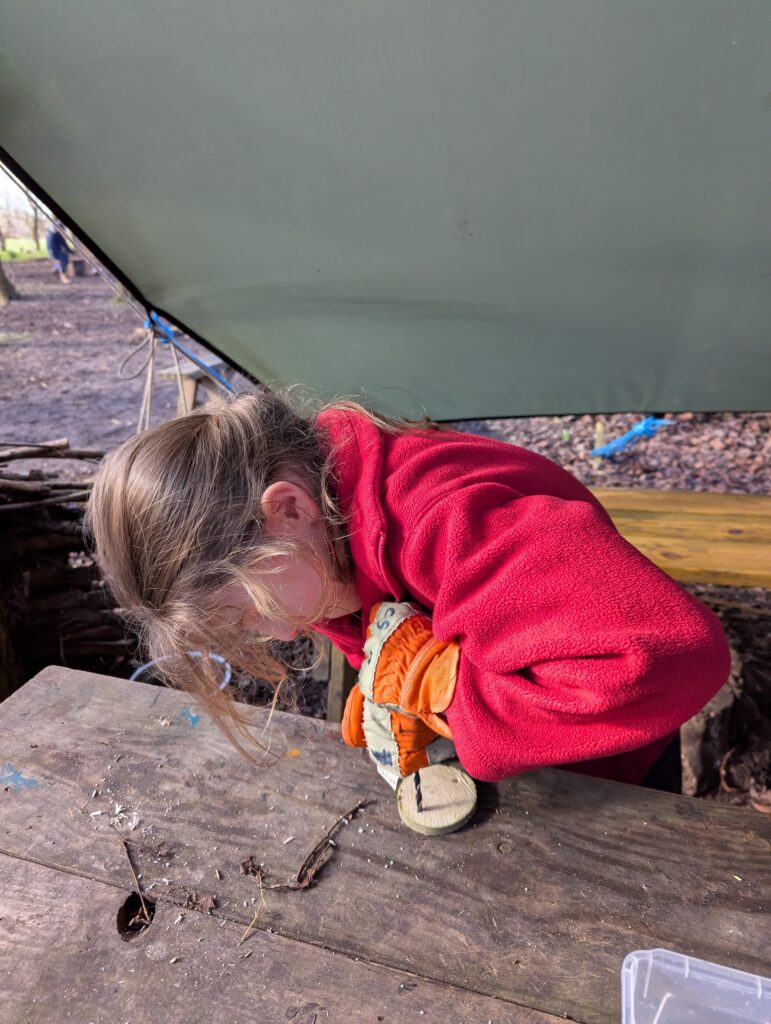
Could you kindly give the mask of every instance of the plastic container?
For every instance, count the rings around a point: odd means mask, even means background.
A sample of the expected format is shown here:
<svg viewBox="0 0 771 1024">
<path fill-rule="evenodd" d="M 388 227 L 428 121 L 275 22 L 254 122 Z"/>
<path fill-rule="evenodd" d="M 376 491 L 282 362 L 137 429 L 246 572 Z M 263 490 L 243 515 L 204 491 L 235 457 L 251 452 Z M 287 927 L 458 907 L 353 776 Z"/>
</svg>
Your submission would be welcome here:
<svg viewBox="0 0 771 1024">
<path fill-rule="evenodd" d="M 625 959 L 622 970 L 622 1024 L 771 1024 L 771 979 L 743 972 L 667 950 L 656 949 L 631 952 Z"/>
</svg>

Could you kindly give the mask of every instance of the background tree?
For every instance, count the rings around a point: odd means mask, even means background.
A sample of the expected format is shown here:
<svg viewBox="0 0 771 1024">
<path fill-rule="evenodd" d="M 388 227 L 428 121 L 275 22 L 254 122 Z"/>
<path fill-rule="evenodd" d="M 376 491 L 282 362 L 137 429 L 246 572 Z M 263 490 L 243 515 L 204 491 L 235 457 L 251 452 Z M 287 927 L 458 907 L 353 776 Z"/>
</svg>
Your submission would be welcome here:
<svg viewBox="0 0 771 1024">
<path fill-rule="evenodd" d="M 0 307 L 7 305 L 12 300 L 18 297 L 16 290 L 13 284 L 7 277 L 4 271 L 3 263 L 0 259 Z M 5 235 L 0 229 L 0 252 L 5 252 Z"/>
</svg>

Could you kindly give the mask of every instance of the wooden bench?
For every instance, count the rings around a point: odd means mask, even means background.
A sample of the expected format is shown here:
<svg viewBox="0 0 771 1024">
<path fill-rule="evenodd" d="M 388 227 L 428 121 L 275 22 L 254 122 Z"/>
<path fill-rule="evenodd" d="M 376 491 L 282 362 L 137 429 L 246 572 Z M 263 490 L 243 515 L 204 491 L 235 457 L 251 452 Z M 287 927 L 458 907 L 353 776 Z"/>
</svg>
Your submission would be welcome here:
<svg viewBox="0 0 771 1024">
<path fill-rule="evenodd" d="M 177 417 L 181 416 L 195 407 L 198 399 L 198 389 L 201 385 L 215 387 L 220 387 L 201 367 L 185 357 L 180 356 L 180 365 L 182 381 L 182 390 L 178 396 L 176 412 Z M 201 361 L 211 369 L 221 374 L 229 369 L 228 365 L 221 359 L 217 357 L 201 357 Z M 157 375 L 158 380 L 178 382 L 177 370 L 175 366 L 163 368 Z"/>
<path fill-rule="evenodd" d="M 212 723 L 191 710 L 187 696 L 169 689 L 50 667 L 0 705 L 0 959 L 3 987 L 0 1021 L 41 1024 L 64 1019 L 157 1024 L 161 1021 L 287 1021 L 304 1024 L 426 1021 L 555 1024 L 564 1017 L 592 1024 L 618 1024 L 620 964 L 630 950 L 664 947 L 763 975 L 771 971 L 771 821 L 764 815 L 551 770 L 480 788 L 480 809 L 470 826 L 455 835 L 426 839 L 401 825 L 391 790 L 378 778 L 364 752 L 344 747 L 337 726 L 277 712 L 269 735 L 278 760 L 256 769 L 238 755 Z M 373 800 L 337 831 L 330 857 L 310 888 L 291 891 L 267 887 L 295 877 L 305 858 L 332 825 L 364 799 Z M 131 867 L 155 911 L 149 928 L 129 941 L 118 935 L 118 911 L 137 887 Z M 268 874 L 263 882 L 249 873 L 249 857 Z M 268 712 L 249 709 L 259 733 Z"/>
<path fill-rule="evenodd" d="M 645 555 L 681 583 L 708 583 L 742 587 L 771 587 L 771 497 L 734 494 L 611 488 L 592 488 L 593 492 L 610 514 L 619 532 Z"/>
</svg>

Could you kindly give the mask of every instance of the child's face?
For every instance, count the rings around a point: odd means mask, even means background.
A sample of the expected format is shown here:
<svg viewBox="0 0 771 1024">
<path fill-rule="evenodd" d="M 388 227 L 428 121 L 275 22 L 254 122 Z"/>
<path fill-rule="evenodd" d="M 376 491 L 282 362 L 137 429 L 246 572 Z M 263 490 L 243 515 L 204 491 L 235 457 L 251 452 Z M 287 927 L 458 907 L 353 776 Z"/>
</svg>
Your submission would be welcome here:
<svg viewBox="0 0 771 1024">
<path fill-rule="evenodd" d="M 218 595 L 217 617 L 221 624 L 238 630 L 256 634 L 261 637 L 285 641 L 295 639 L 300 630 L 293 624 L 297 620 L 310 623 L 318 613 L 322 598 L 322 584 L 318 572 L 305 560 L 286 557 L 266 559 L 259 563 L 260 589 L 268 591 L 279 606 L 287 610 L 287 619 L 272 619 L 260 615 L 244 588 L 236 584 L 223 588 Z"/>
<path fill-rule="evenodd" d="M 361 605 L 352 584 L 337 579 L 330 565 L 324 535 L 322 511 L 301 485 L 290 479 L 271 484 L 266 490 L 262 500 L 262 512 L 267 535 L 278 540 L 302 541 L 315 555 L 313 562 L 302 558 L 282 555 L 260 560 L 255 568 L 260 578 L 260 589 L 268 591 L 278 605 L 287 610 L 287 618 L 278 620 L 261 616 L 243 587 L 235 584 L 222 589 L 218 595 L 217 612 L 218 625 L 256 633 L 262 637 L 285 641 L 294 639 L 299 632 L 296 622 L 309 623 L 317 618 L 324 597 L 330 606 L 325 610 L 326 617 L 333 618 L 359 610 Z"/>
</svg>

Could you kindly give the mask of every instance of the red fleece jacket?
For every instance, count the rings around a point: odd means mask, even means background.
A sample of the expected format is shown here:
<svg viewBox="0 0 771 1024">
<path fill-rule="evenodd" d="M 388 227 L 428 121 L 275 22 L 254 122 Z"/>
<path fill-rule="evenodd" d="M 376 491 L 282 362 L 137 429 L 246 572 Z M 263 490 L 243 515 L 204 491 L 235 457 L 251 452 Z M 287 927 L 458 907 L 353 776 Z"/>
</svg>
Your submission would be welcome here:
<svg viewBox="0 0 771 1024">
<path fill-rule="evenodd" d="M 550 764 L 628 782 L 640 782 L 678 728 L 713 696 L 730 674 L 730 654 L 718 618 L 621 537 L 594 496 L 568 472 L 543 457 L 514 445 L 469 435 L 441 432 L 389 435 L 355 412 L 327 411 L 318 419 L 335 465 L 339 501 L 348 521 L 356 590 L 363 603 L 362 616 L 325 621 L 316 627 L 341 649 L 355 669 L 361 667 L 364 630 L 372 604 L 385 600 L 414 600 L 431 615 L 436 638 L 459 643 L 461 652 L 455 696 L 445 713 L 461 764 L 477 779 L 494 780 Z"/>
</svg>

